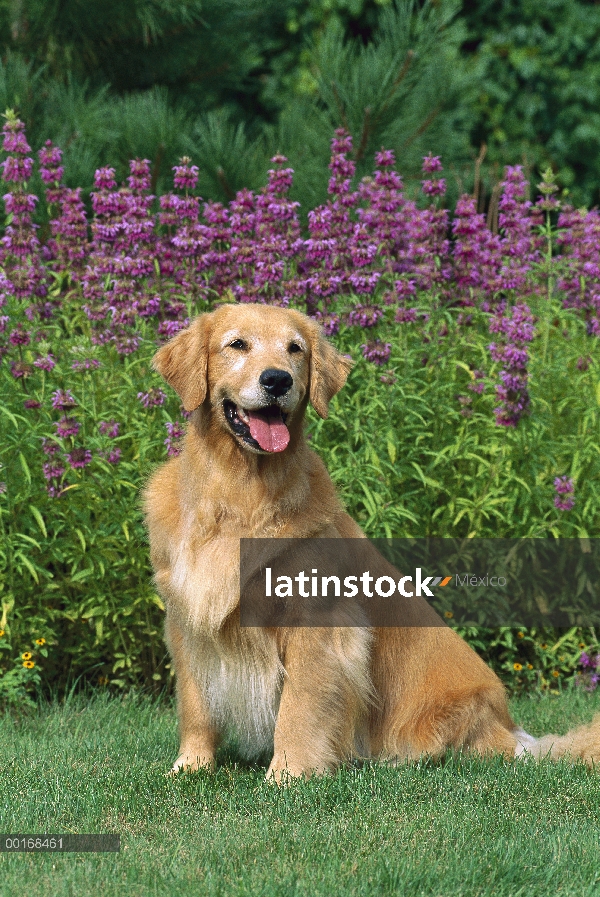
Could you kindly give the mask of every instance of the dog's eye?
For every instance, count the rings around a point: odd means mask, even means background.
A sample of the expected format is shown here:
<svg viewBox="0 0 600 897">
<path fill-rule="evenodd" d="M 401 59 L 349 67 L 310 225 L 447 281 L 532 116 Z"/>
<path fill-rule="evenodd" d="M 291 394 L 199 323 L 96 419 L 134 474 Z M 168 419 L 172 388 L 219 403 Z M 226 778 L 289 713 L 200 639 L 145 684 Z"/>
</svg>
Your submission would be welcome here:
<svg viewBox="0 0 600 897">
<path fill-rule="evenodd" d="M 301 346 L 297 343 L 293 342 L 289 345 L 288 351 L 291 353 L 295 353 L 303 351 L 302 350 Z"/>
<path fill-rule="evenodd" d="M 238 338 L 233 341 L 229 345 L 229 347 L 238 350 L 244 350 L 248 348 L 247 344 L 243 339 Z"/>
</svg>

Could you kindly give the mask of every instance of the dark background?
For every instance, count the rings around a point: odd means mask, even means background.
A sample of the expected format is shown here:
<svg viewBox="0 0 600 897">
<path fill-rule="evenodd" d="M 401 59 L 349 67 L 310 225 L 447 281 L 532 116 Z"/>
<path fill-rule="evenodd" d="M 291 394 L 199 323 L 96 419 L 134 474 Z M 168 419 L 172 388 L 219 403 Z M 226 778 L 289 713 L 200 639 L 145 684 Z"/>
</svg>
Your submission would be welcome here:
<svg viewBox="0 0 600 897">
<path fill-rule="evenodd" d="M 34 150 L 49 136 L 64 148 L 68 184 L 90 187 L 95 167 L 112 163 L 123 178 L 128 159 L 139 155 L 151 159 L 158 190 L 170 188 L 170 169 L 180 155 L 188 153 L 201 168 L 200 191 L 205 198 L 228 200 L 243 186 L 258 188 L 265 182 L 269 156 L 285 152 L 296 172 L 295 195 L 307 208 L 322 200 L 326 189 L 329 143 L 334 127 L 345 125 L 353 132 L 359 175 L 371 171 L 373 152 L 383 145 L 396 151 L 398 168 L 410 185 L 418 179 L 421 156 L 431 151 L 442 156 L 449 184 L 449 204 L 461 190 L 472 190 L 476 158 L 484 147 L 482 206 L 506 164 L 524 163 L 532 179 L 549 163 L 574 204 L 596 205 L 600 197 L 600 6 L 591 0 L 436 0 L 426 3 L 385 0 L 103 0 L 0 0 L 0 107 L 13 107 L 26 122 Z"/>
</svg>

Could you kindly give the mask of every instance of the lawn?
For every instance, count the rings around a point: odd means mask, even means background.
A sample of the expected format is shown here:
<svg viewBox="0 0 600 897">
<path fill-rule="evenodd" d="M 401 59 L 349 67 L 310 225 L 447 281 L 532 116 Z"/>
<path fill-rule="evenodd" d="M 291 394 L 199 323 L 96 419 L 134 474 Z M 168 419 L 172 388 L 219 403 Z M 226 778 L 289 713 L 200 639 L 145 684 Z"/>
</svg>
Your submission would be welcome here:
<svg viewBox="0 0 600 897">
<path fill-rule="evenodd" d="M 600 895 L 598 852 L 598 812 L 600 805 L 600 777 L 586 768 L 565 763 L 485 761 L 465 756 L 447 757 L 444 763 L 423 762 L 394 769 L 374 764 L 341 770 L 337 775 L 279 789 L 264 783 L 264 766 L 238 765 L 225 749 L 216 774 L 201 773 L 170 778 L 164 775 L 177 750 L 175 710 L 169 704 L 133 697 L 117 699 L 102 695 L 41 708 L 35 715 L 19 718 L 6 715 L 0 720 L 0 745 L 2 788 L 0 831 L 4 833 L 115 832 L 121 835 L 120 854 L 0 854 L 0 891 L 4 897 L 41 894 L 140 897 L 191 895 L 382 895 L 528 895 Z M 562 732 L 600 710 L 600 696 L 576 691 L 512 701 L 515 718 L 533 733 Z"/>
</svg>

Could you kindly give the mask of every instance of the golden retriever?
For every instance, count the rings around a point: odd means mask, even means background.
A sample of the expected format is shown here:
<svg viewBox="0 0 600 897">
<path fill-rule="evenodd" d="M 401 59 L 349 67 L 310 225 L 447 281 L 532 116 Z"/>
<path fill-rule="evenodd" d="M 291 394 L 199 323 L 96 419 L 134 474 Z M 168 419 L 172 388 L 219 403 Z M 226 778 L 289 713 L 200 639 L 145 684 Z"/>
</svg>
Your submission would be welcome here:
<svg viewBox="0 0 600 897">
<path fill-rule="evenodd" d="M 517 727 L 510 717 L 502 682 L 461 638 L 448 627 L 368 628 L 364 627 L 246 628 L 239 624 L 240 578 L 240 538 L 364 537 L 342 506 L 322 460 L 306 444 L 302 422 L 308 402 L 325 419 L 331 398 L 342 388 L 352 364 L 325 339 L 319 325 L 298 311 L 261 304 L 224 305 L 196 319 L 158 351 L 153 363 L 191 415 L 182 453 L 159 468 L 145 490 L 145 509 L 157 586 L 166 606 L 166 639 L 175 672 L 180 748 L 173 770 L 212 767 L 220 738 L 233 733 L 242 755 L 249 758 L 273 752 L 267 777 L 306 776 L 327 771 L 351 757 L 368 757 L 393 762 L 429 755 L 436 758 L 450 748 L 515 756 L 524 754 L 579 757 L 589 764 L 600 759 L 600 717 L 563 737 L 549 736 L 536 740 Z"/>
</svg>

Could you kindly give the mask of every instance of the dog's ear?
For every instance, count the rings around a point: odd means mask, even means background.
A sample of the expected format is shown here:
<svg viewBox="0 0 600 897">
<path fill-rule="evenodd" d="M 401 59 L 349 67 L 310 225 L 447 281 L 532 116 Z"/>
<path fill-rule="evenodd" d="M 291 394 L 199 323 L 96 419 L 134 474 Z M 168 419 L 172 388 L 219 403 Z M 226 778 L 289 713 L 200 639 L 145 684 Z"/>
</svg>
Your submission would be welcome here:
<svg viewBox="0 0 600 897">
<path fill-rule="evenodd" d="M 310 383 L 309 394 L 310 401 L 320 418 L 326 418 L 328 414 L 328 405 L 333 396 L 342 388 L 353 365 L 352 359 L 339 353 L 325 338 L 320 326 L 314 325 L 311 342 Z"/>
<path fill-rule="evenodd" d="M 165 345 L 158 350 L 153 359 L 153 366 L 162 376 L 169 385 L 173 387 L 182 400 L 184 409 L 189 412 L 194 410 L 204 402 L 207 390 L 208 346 L 210 331 L 210 314 L 204 314 L 195 319 L 189 327 L 179 332 Z"/>
</svg>

